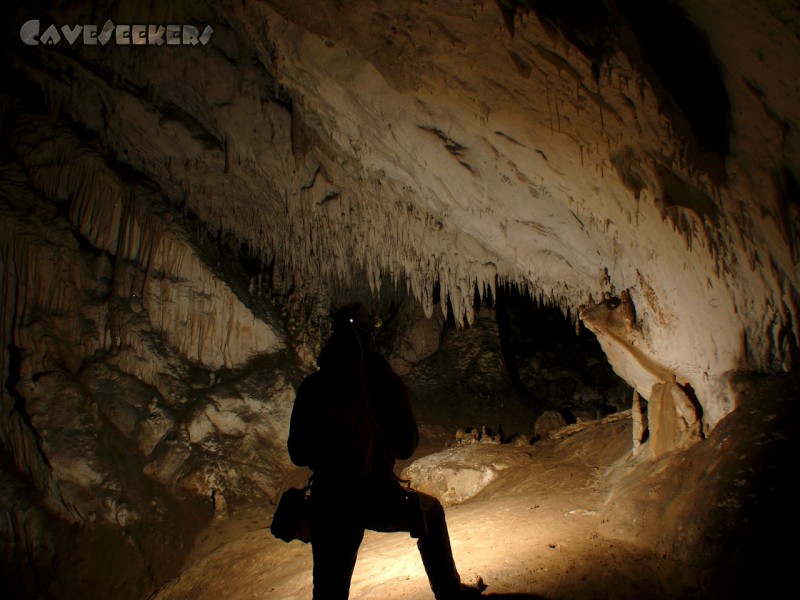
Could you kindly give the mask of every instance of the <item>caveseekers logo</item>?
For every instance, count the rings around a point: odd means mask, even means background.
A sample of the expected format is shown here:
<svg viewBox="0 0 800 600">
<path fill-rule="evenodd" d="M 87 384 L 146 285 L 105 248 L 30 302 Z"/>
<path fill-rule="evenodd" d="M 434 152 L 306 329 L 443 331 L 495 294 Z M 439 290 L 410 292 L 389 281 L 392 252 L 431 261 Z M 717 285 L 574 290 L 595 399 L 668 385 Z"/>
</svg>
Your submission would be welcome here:
<svg viewBox="0 0 800 600">
<path fill-rule="evenodd" d="M 184 45 L 188 46 L 207 45 L 214 31 L 211 26 L 206 26 L 201 33 L 198 27 L 191 25 L 116 25 L 109 19 L 98 32 L 97 25 L 64 25 L 59 28 L 52 24 L 42 31 L 40 19 L 33 19 L 24 23 L 20 30 L 20 38 L 26 44 L 32 46 L 55 46 L 64 40 L 71 46 L 77 42 L 87 45 L 105 45 L 112 41 L 117 45 Z"/>
</svg>

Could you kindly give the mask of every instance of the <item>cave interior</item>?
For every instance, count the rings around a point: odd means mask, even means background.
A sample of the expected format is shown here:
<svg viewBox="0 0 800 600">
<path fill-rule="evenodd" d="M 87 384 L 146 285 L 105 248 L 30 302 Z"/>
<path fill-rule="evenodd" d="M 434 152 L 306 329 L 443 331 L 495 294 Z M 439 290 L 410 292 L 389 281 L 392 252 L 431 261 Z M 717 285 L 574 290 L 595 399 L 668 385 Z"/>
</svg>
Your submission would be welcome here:
<svg viewBox="0 0 800 600">
<path fill-rule="evenodd" d="M 330 335 L 330 310 L 354 299 L 371 305 L 383 320 L 377 347 L 407 384 L 423 436 L 417 458 L 401 465 L 455 508 L 456 534 L 497 509 L 514 514 L 556 480 L 561 451 L 593 459 L 591 527 L 579 535 L 586 550 L 529 575 L 539 555 L 519 555 L 513 569 L 477 549 L 469 572 L 492 573 L 488 596 L 534 598 L 704 598 L 768 597 L 792 583 L 793 552 L 781 546 L 798 533 L 793 486 L 800 349 L 800 6 L 788 0 L 575 0 L 286 1 L 50 2 L 4 3 L 0 105 L 0 408 L 0 530 L 3 588 L 17 598 L 214 598 L 216 581 L 189 569 L 209 528 L 236 530 L 237 516 L 255 514 L 257 542 L 242 533 L 231 546 L 213 548 L 221 566 L 244 547 L 266 574 L 249 588 L 228 587 L 228 597 L 270 597 L 270 588 L 308 598 L 310 587 L 289 583 L 304 549 L 261 544 L 280 492 L 300 475 L 285 450 L 294 394 Z M 403 576 L 366 566 L 352 597 L 430 598 L 430 590 L 402 593 Z M 520 522 L 508 547 L 557 549 L 536 520 Z M 621 548 L 612 569 L 596 558 L 602 544 Z M 583 564 L 584 576 L 563 584 L 568 565 Z M 565 502 L 589 503 L 580 487 Z M 478 486 L 464 474 L 485 473 Z"/>
</svg>

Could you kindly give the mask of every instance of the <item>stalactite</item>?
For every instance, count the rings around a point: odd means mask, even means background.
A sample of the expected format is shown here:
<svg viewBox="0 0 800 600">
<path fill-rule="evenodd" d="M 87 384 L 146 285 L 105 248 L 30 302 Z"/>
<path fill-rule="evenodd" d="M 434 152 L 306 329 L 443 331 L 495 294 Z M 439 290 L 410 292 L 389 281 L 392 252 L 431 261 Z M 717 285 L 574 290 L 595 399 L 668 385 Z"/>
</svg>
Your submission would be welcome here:
<svg viewBox="0 0 800 600">
<path fill-rule="evenodd" d="M 188 358 L 217 368 L 241 363 L 254 353 L 274 350 L 280 346 L 279 338 L 270 326 L 258 320 L 202 262 L 179 230 L 166 225 L 155 211 L 159 203 L 158 199 L 133 187 L 121 184 L 102 159 L 88 151 L 70 155 L 67 149 L 78 145 L 68 132 L 61 132 L 51 140 L 56 149 L 55 158 L 64 162 L 53 162 L 53 149 L 22 154 L 32 176 L 33 183 L 45 193 L 71 198 L 69 214 L 73 224 L 93 245 L 114 255 L 117 261 L 128 261 L 147 276 L 141 279 L 140 288 L 130 288 L 135 279 L 119 280 L 118 294 L 142 297 L 155 329 L 164 333 Z M 73 288 L 65 280 L 46 280 L 49 290 L 28 301 L 60 312 L 80 306 L 80 298 L 68 295 Z M 25 272 L 33 275 L 50 273 L 37 267 L 44 262 L 40 256 L 32 256 Z M 18 148 L 26 143 L 33 131 L 18 131 L 13 138 Z M 106 326 L 102 324 L 97 338 L 103 346 L 109 346 Z M 233 327 L 237 336 L 228 335 Z M 56 186 L 52 185 L 53 178 L 60 183 Z"/>
<path fill-rule="evenodd" d="M 114 108 L 101 117 L 91 112 L 99 103 L 77 101 L 68 85 L 24 65 L 51 100 L 101 139 L 104 150 L 119 157 L 161 189 L 153 194 L 162 194 L 222 237 L 230 235 L 291 274 L 296 286 L 354 282 L 358 276 L 376 294 L 387 274 L 395 285 L 403 281 L 431 316 L 437 302 L 461 324 L 473 319 L 473 290 L 494 289 L 496 282 L 517 284 L 539 302 L 557 306 L 577 322 L 580 306 L 605 291 L 594 280 L 598 265 L 614 265 L 613 276 L 620 290 L 637 284 L 632 274 L 641 266 L 672 312 L 691 311 L 687 292 L 706 274 L 726 284 L 729 295 L 740 301 L 751 293 L 782 296 L 774 283 L 793 274 L 783 266 L 773 275 L 745 271 L 733 262 L 741 238 L 750 237 L 754 249 L 766 245 L 757 232 L 763 220 L 745 228 L 744 217 L 726 215 L 731 201 L 742 203 L 750 194 L 740 185 L 710 187 L 711 178 L 692 162 L 647 81 L 623 55 L 616 56 L 610 85 L 594 105 L 585 84 L 593 65 L 571 54 L 557 69 L 570 75 L 554 78 L 546 69 L 532 71 L 528 85 L 545 86 L 545 97 L 504 85 L 520 77 L 505 55 L 489 85 L 478 76 L 451 79 L 455 92 L 447 93 L 411 71 L 405 74 L 414 85 L 401 85 L 379 57 L 357 52 L 360 40 L 348 39 L 331 47 L 270 6 L 242 8 L 265 28 L 254 37 L 270 40 L 250 48 L 258 60 L 243 72 L 218 57 L 205 57 L 221 81 L 239 81 L 235 90 L 221 90 L 217 81 L 194 86 L 164 88 L 147 71 L 164 74 L 144 56 L 132 66 L 118 57 L 108 57 L 110 70 L 119 69 L 120 85 L 135 82 L 148 93 L 122 90 L 89 73 L 79 99 L 102 99 L 101 105 Z M 72 221 L 92 244 L 141 267 L 149 277 L 159 275 L 157 254 L 169 255 L 163 237 L 178 245 L 184 241 L 176 230 L 135 209 L 146 205 L 103 168 L 91 149 L 81 145 L 80 160 L 68 148 L 47 151 L 61 158 L 35 161 L 30 172 L 34 184 L 53 200 L 70 198 Z M 687 189 L 708 190 L 709 203 L 722 208 L 719 221 L 680 204 L 665 207 L 660 224 L 650 199 L 660 193 L 661 168 L 684 183 Z M 485 124 L 461 117 L 465 99 L 491 108 L 497 130 L 508 131 L 514 148 L 489 143 Z M 636 166 L 641 189 L 635 195 L 621 181 L 613 161 L 607 162 L 621 144 L 643 159 Z M 747 315 L 729 316 L 714 310 L 702 351 L 713 356 L 727 341 L 719 332 L 733 330 Z M 182 102 L 192 125 L 169 120 L 162 110 L 164 98 Z M 12 135 L 12 145 L 26 145 L 18 154 L 36 153 L 32 131 L 19 130 Z M 180 56 L 170 68 L 189 73 L 198 68 L 197 55 Z M 656 351 L 685 363 L 684 349 L 663 341 Z M 674 265 L 657 250 L 672 248 L 676 239 L 687 241 Z M 231 331 L 224 318 L 201 331 L 217 340 L 218 331 Z M 778 319 L 796 331 L 796 305 L 788 308 Z M 715 367 L 719 374 L 736 366 L 735 358 L 725 354 Z M 541 227 L 524 235 L 512 229 L 524 219 Z M 752 349 L 762 365 L 772 362 L 768 346 Z M 622 80 L 636 82 L 638 97 L 625 97 Z M 653 322 L 658 338 L 682 337 Z M 565 241 L 554 248 L 545 231 L 558 231 Z M 188 333 L 192 355 L 199 353 L 196 332 Z M 79 72 L 84 68 L 69 58 L 53 55 Z M 218 293 L 211 281 L 203 278 L 203 293 Z M 205 130 L 205 146 L 193 135 L 193 127 Z M 742 232 L 734 242 L 727 235 L 737 223 Z M 556 259 L 551 264 L 537 250 L 545 247 Z M 461 56 L 448 57 L 452 67 L 465 66 Z M 241 26 L 249 34 L 257 34 L 247 19 Z M 538 196 L 525 191 L 535 180 Z M 680 259 L 688 266 L 688 276 L 680 272 Z M 168 337 L 182 347 L 175 330 Z M 533 147 L 549 158 L 544 165 Z M 635 215 L 632 224 L 618 213 Z M 184 264 L 169 267 L 195 272 Z M 536 41 L 548 53 L 547 41 Z M 594 164 L 596 172 L 578 166 Z M 169 135 L 147 134 L 168 129 Z"/>
</svg>

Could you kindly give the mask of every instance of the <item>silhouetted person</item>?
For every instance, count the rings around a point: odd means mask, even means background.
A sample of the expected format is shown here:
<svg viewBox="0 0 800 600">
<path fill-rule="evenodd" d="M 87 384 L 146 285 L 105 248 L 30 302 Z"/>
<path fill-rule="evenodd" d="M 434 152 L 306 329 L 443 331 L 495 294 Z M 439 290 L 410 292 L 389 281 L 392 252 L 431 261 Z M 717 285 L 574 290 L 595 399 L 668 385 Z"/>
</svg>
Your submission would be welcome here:
<svg viewBox="0 0 800 600">
<path fill-rule="evenodd" d="M 453 560 L 443 507 L 435 497 L 405 489 L 394 474 L 395 458 L 410 458 L 418 445 L 419 435 L 405 385 L 380 354 L 371 349 L 380 320 L 364 305 L 353 302 L 333 313 L 333 335 L 317 360 L 320 370 L 308 376 L 299 387 L 292 415 L 288 445 L 291 458 L 295 464 L 312 469 L 310 529 L 313 559 L 313 600 L 346 600 L 359 547 L 366 529 L 384 532 L 410 531 L 418 540 L 418 547 L 436 600 L 446 600 L 480 596 L 480 590 L 462 585 Z"/>
</svg>

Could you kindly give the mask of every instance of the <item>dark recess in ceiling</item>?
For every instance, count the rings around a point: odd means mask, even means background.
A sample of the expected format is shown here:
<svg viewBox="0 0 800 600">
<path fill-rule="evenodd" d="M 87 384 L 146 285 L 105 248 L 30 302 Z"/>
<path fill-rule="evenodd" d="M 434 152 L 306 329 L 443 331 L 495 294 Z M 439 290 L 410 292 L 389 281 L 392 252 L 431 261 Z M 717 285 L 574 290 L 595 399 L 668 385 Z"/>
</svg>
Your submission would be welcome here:
<svg viewBox="0 0 800 600">
<path fill-rule="evenodd" d="M 617 0 L 620 11 L 628 22 L 652 69 L 661 83 L 670 94 L 688 121 L 697 144 L 702 148 L 725 156 L 729 150 L 730 104 L 720 66 L 710 47 L 706 33 L 695 25 L 674 1 L 666 0 L 651 0 L 645 3 L 638 0 Z"/>
<path fill-rule="evenodd" d="M 624 52 L 654 88 L 661 108 L 668 114 L 680 113 L 686 123 L 675 122 L 679 135 L 705 153 L 723 157 L 728 154 L 731 122 L 731 109 L 722 70 L 710 47 L 706 33 L 692 22 L 676 2 L 669 0 L 576 0 L 568 3 L 555 0 L 497 0 L 508 31 L 514 36 L 516 16 L 533 11 L 544 27 L 559 33 L 590 61 L 595 82 L 600 83 L 601 68 L 616 51 Z M 724 179 L 724 167 L 706 156 L 702 166 L 718 181 Z"/>
</svg>

